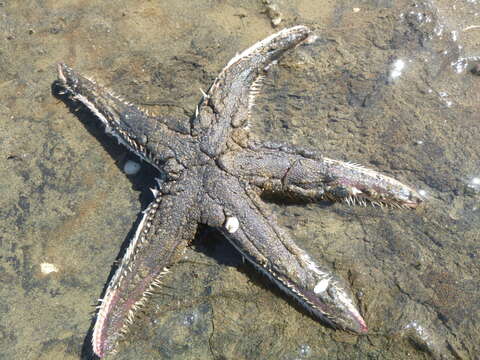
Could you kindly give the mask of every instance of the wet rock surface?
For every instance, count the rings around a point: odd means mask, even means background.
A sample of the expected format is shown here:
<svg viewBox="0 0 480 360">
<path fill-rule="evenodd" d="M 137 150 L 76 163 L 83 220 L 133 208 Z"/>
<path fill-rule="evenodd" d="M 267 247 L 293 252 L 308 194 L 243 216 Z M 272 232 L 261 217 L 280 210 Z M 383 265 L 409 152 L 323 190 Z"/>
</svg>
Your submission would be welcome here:
<svg viewBox="0 0 480 360">
<path fill-rule="evenodd" d="M 252 128 L 259 137 L 318 149 L 329 157 L 369 165 L 427 192 L 428 202 L 418 211 L 355 207 L 338 204 L 271 204 L 282 223 L 313 257 L 326 259 L 337 272 L 352 283 L 371 333 L 360 338 L 319 324 L 242 260 L 218 234 L 205 229 L 144 310 L 121 345 L 117 359 L 324 359 L 426 359 L 474 359 L 480 351 L 480 268 L 479 151 L 479 79 L 471 70 L 477 65 L 480 43 L 473 27 L 479 20 L 472 1 L 438 2 L 412 3 L 404 1 L 328 2 L 320 7 L 309 1 L 281 2 L 282 27 L 302 23 L 313 27 L 319 38 L 314 44 L 298 48 L 271 71 L 253 113 Z M 148 188 L 154 186 L 154 171 L 145 165 L 137 175 L 124 175 L 125 162 L 136 159 L 108 137 L 87 110 L 68 108 L 52 94 L 56 62 L 63 61 L 128 98 L 161 113 L 190 116 L 200 96 L 199 88 L 206 89 L 227 61 L 235 54 L 274 31 L 260 1 L 235 2 L 187 1 L 145 3 L 118 1 L 114 7 L 105 2 L 7 2 L 0 2 L 0 117 L 1 191 L 0 280 L 0 348 L 5 359 L 89 359 L 91 354 L 88 336 L 96 303 L 114 267 L 113 261 L 131 236 L 131 228 L 151 198 Z"/>
</svg>

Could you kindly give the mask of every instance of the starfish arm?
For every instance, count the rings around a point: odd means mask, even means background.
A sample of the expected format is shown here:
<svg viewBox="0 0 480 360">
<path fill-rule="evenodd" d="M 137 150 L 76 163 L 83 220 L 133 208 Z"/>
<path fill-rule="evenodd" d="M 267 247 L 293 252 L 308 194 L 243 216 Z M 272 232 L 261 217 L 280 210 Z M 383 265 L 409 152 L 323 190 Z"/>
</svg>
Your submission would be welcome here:
<svg viewBox="0 0 480 360">
<path fill-rule="evenodd" d="M 356 306 L 348 285 L 327 267 L 313 261 L 306 252 L 298 247 L 292 240 L 277 224 L 273 216 L 267 211 L 258 195 L 240 182 L 235 178 L 217 169 L 212 169 L 209 177 L 204 186 L 206 193 L 201 210 L 201 221 L 212 227 L 218 228 L 241 254 L 259 270 L 270 278 L 276 285 L 299 301 L 309 311 L 317 318 L 332 326 L 352 331 L 358 333 L 365 333 L 367 329 L 366 325 Z"/>
<path fill-rule="evenodd" d="M 158 168 L 166 161 L 174 155 L 171 149 L 176 148 L 188 150 L 191 146 L 190 133 L 190 122 L 188 118 L 183 119 L 171 117 L 161 117 L 150 113 L 146 110 L 127 102 L 104 87 L 99 85 L 93 80 L 82 75 L 64 64 L 58 64 L 58 85 L 70 98 L 83 104 L 103 123 L 106 132 L 116 137 L 119 142 L 141 158 Z"/>
<path fill-rule="evenodd" d="M 119 339 L 126 331 L 128 326 L 133 320 L 135 311 L 142 306 L 155 286 L 160 285 L 160 278 L 168 272 L 169 267 L 181 258 L 186 247 L 193 238 L 197 227 L 197 218 L 195 214 L 195 197 L 192 188 L 181 190 L 170 189 L 166 191 L 160 187 L 160 191 L 154 190 L 155 199 L 147 208 L 132 240 L 123 257 L 120 264 L 108 286 L 99 308 L 92 338 L 94 352 L 101 358 L 114 350 Z"/>
<path fill-rule="evenodd" d="M 201 149 L 210 156 L 218 155 L 224 148 L 231 130 L 242 126 L 246 126 L 250 111 L 259 88 L 263 74 L 286 52 L 308 39 L 311 33 L 310 29 L 304 26 L 297 26 L 290 28 L 284 29 L 258 42 L 241 53 L 233 57 L 217 77 L 197 107 L 197 113 L 192 125 L 193 133 L 200 136 Z"/>
<path fill-rule="evenodd" d="M 235 176 L 240 176 L 246 179 L 253 185 L 257 186 L 263 191 L 272 195 L 286 195 L 304 200 L 315 201 L 326 199 L 337 201 L 344 201 L 350 204 L 364 204 L 368 201 L 375 205 L 390 205 L 415 208 L 423 199 L 415 190 L 392 178 L 375 171 L 356 164 L 326 158 L 317 153 L 303 149 L 282 145 L 266 144 L 261 146 L 253 145 L 240 151 L 227 152 L 220 158 L 219 163 L 222 168 Z"/>
</svg>

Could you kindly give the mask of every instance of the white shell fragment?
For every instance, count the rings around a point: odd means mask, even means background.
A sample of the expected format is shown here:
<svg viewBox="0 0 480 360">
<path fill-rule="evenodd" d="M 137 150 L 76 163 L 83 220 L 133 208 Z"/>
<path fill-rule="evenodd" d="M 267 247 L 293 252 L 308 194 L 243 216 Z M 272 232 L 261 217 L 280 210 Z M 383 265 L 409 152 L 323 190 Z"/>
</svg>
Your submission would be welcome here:
<svg viewBox="0 0 480 360">
<path fill-rule="evenodd" d="M 141 166 L 140 163 L 130 160 L 129 160 L 125 162 L 123 170 L 124 170 L 125 174 L 129 175 L 133 175 L 137 174 L 140 170 Z"/>
<path fill-rule="evenodd" d="M 42 274 L 47 275 L 51 273 L 58 272 L 58 268 L 54 264 L 45 262 L 40 264 L 40 269 Z"/>
<path fill-rule="evenodd" d="M 397 78 L 401 76 L 403 71 L 405 67 L 405 61 L 401 59 L 397 59 L 391 66 L 390 75 L 390 79 L 392 80 Z"/>
<path fill-rule="evenodd" d="M 238 218 L 231 216 L 233 217 L 227 217 L 225 222 L 224 226 L 227 231 L 228 232 L 233 234 L 234 233 L 239 229 L 239 222 Z"/>
<path fill-rule="evenodd" d="M 323 279 L 316 284 L 314 288 L 314 293 L 317 294 L 324 292 L 328 288 L 330 280 L 328 277 L 327 279 Z"/>
</svg>

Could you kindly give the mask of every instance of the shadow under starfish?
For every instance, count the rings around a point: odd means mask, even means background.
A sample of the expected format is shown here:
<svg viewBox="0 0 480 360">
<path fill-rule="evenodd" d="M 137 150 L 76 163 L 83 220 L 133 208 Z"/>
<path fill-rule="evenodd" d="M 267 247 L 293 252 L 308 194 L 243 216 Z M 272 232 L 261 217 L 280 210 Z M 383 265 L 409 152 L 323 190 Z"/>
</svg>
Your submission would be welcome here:
<svg viewBox="0 0 480 360">
<path fill-rule="evenodd" d="M 281 229 L 266 208 L 261 196 L 267 194 L 313 200 L 326 199 L 354 204 L 375 204 L 414 208 L 424 200 L 416 191 L 394 179 L 358 165 L 325 158 L 318 153 L 281 144 L 262 143 L 251 139 L 248 132 L 249 113 L 268 68 L 287 51 L 312 39 L 312 32 L 305 26 L 295 26 L 269 36 L 231 59 L 202 98 L 192 119 L 180 119 L 155 116 L 127 102 L 63 64 L 58 64 L 58 84 L 71 98 L 84 104 L 105 126 L 105 130 L 142 159 L 153 165 L 158 171 L 158 188 L 154 190 L 154 200 L 146 209 L 127 250 L 107 289 L 99 307 L 92 337 L 93 350 L 101 358 L 113 352 L 119 339 L 133 320 L 135 312 L 145 301 L 148 295 L 175 262 L 181 259 L 186 248 L 193 239 L 199 223 L 218 229 L 243 256 L 284 291 L 295 298 L 318 319 L 334 327 L 361 334 L 368 331 L 347 283 L 296 245 L 287 233 Z"/>
</svg>

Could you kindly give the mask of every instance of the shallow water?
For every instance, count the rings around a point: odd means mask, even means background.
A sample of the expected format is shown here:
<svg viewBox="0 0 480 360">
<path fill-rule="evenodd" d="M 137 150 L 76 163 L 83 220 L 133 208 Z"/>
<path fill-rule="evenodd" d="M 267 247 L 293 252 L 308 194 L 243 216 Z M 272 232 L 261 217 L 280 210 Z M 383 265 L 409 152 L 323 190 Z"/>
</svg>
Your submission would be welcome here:
<svg viewBox="0 0 480 360">
<path fill-rule="evenodd" d="M 480 62 L 480 4 L 477 0 L 412 2 L 383 0 L 326 2 L 278 0 L 265 4 L 261 1 L 214 1 L 210 0 L 144 2 L 120 0 L 114 2 L 40 1 L 0 2 L 0 168 L 0 227 L 0 359 L 88 359 L 91 355 L 88 335 L 97 298 L 101 295 L 119 251 L 132 235 L 131 228 L 150 199 L 154 172 L 145 165 L 137 176 L 123 174 L 125 162 L 136 159 L 108 137 L 87 111 L 72 112 L 52 94 L 56 62 L 63 61 L 128 98 L 163 113 L 190 116 L 201 95 L 232 55 L 274 32 L 266 6 L 275 5 L 280 14 L 280 28 L 302 23 L 311 26 L 319 37 L 316 43 L 298 48 L 270 72 L 252 117 L 252 131 L 260 138 L 310 147 L 330 157 L 371 166 L 425 191 L 428 201 L 419 211 L 321 204 L 283 206 L 272 203 L 280 222 L 314 258 L 324 259 L 352 284 L 371 332 L 368 336 L 357 337 L 322 326 L 243 261 L 219 236 L 205 231 L 182 263 L 175 267 L 120 346 L 117 359 L 426 359 L 478 359 L 480 331 L 480 151 L 480 78 L 469 71 Z"/>
</svg>

